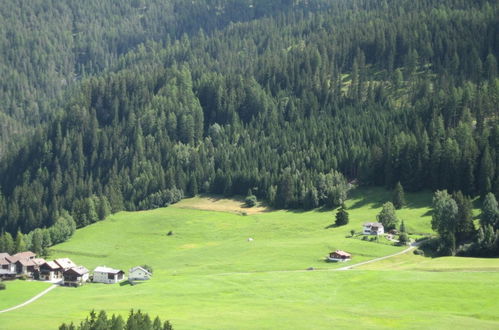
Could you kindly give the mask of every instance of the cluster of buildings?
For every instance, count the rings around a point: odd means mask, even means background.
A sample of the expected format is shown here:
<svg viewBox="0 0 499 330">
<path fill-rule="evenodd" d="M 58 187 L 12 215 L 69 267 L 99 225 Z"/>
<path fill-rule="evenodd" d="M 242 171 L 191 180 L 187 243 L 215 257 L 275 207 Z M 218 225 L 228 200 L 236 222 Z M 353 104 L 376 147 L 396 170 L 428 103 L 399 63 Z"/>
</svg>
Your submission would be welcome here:
<svg viewBox="0 0 499 330">
<path fill-rule="evenodd" d="M 32 278 L 36 280 L 48 281 L 67 286 L 79 286 L 90 280 L 93 282 L 110 284 L 117 283 L 125 279 L 125 272 L 121 270 L 102 266 L 95 268 L 91 277 L 89 270 L 83 266 L 77 265 L 68 258 L 61 258 L 51 261 L 47 261 L 41 258 L 37 258 L 32 251 L 18 253 L 12 256 L 7 253 L 0 253 L 0 279 L 13 279 L 23 277 Z M 153 275 L 143 267 L 137 266 L 129 270 L 128 280 L 148 280 Z"/>
<path fill-rule="evenodd" d="M 368 222 L 363 224 L 363 228 L 362 235 L 384 235 L 384 227 L 381 223 L 377 222 Z M 351 260 L 352 256 L 348 253 L 344 251 L 340 250 L 335 250 L 337 251 L 330 252 L 327 258 L 328 261 L 339 262 L 345 262 Z"/>
</svg>

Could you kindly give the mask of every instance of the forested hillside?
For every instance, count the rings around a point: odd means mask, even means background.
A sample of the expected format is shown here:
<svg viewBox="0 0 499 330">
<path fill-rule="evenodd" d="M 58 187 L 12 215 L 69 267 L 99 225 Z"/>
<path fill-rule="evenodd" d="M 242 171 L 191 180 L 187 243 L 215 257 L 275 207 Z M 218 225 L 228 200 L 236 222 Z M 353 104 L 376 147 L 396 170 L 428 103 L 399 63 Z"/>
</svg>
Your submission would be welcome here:
<svg viewBox="0 0 499 330">
<path fill-rule="evenodd" d="M 151 17 L 140 13 L 164 1 L 130 1 L 130 8 L 140 28 L 119 18 L 128 15 L 125 9 L 106 22 L 110 9 L 101 8 L 103 25 L 85 24 L 94 7 L 86 1 L 73 6 L 81 7 L 81 28 L 62 29 L 61 35 L 79 32 L 83 25 L 96 31 L 84 44 L 97 40 L 103 50 L 92 55 L 88 49 L 59 69 L 54 81 L 77 79 L 70 89 L 53 88 L 43 82 L 50 75 L 30 71 L 28 94 L 44 102 L 65 96 L 59 113 L 53 109 L 39 112 L 51 120 L 35 131 L 29 141 L 19 143 L 19 151 L 5 155 L 0 165 L 0 226 L 11 233 L 52 226 L 64 209 L 72 214 L 78 226 L 85 226 L 110 211 L 145 209 L 162 206 L 198 193 L 246 194 L 250 188 L 256 196 L 279 208 L 309 208 L 338 205 L 346 198 L 349 181 L 356 180 L 361 184 L 394 186 L 399 180 L 406 190 L 437 189 L 461 190 L 468 195 L 499 193 L 499 85 L 497 61 L 499 54 L 499 5 L 494 1 L 468 1 L 462 0 L 420 1 L 330 0 L 312 9 L 298 1 L 282 1 L 266 8 L 259 1 L 196 1 L 182 7 L 180 3 L 150 11 Z M 25 126 L 33 112 L 6 107 L 8 115 Z M 155 17 L 154 12 L 180 12 L 184 14 Z M 23 89 L 12 85 L 0 89 L 22 93 Z M 74 44 L 70 44 L 68 57 L 74 56 Z M 19 99 L 11 93 L 5 100 Z M 63 4 L 48 6 L 51 10 Z"/>
<path fill-rule="evenodd" d="M 0 101 L 0 156 L 8 148 L 20 145 L 17 138 L 42 123 L 48 122 L 56 115 L 63 112 L 65 93 L 86 77 L 99 74 L 115 64 L 119 57 L 138 45 L 150 40 L 162 43 L 167 40 L 180 38 L 184 34 L 190 35 L 202 29 L 207 32 L 224 27 L 230 22 L 246 21 L 267 15 L 274 15 L 292 8 L 314 10 L 325 6 L 325 1 L 314 1 L 313 5 L 296 1 L 228 0 L 224 1 L 142 0 L 105 1 L 48 0 L 17 0 L 3 2 L 0 8 Z"/>
</svg>

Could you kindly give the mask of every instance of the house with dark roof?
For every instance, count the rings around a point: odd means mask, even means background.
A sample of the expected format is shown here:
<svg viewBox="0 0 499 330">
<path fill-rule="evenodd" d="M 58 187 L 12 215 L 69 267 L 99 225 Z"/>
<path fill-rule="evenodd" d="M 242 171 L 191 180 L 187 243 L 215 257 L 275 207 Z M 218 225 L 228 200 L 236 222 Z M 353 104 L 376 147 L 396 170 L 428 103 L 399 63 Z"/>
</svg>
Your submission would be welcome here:
<svg viewBox="0 0 499 330">
<path fill-rule="evenodd" d="M 49 261 L 44 263 L 39 267 L 39 279 L 41 280 L 50 281 L 54 281 L 60 279 L 62 279 L 64 269 L 58 264 L 53 261 Z"/>
</svg>

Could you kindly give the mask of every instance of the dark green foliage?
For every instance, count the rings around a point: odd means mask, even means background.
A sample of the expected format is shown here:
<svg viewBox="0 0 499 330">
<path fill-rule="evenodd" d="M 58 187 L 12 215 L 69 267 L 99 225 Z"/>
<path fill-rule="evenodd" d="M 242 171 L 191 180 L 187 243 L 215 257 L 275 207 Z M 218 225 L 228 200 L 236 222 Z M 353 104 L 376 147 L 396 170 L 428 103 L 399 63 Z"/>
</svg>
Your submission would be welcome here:
<svg viewBox="0 0 499 330">
<path fill-rule="evenodd" d="M 436 191 L 433 198 L 432 229 L 438 233 L 440 237 L 440 245 L 439 249 L 441 254 L 446 255 L 452 255 L 455 253 L 456 243 L 455 237 L 457 228 L 457 224 L 458 206 L 452 196 L 445 190 L 441 191 Z"/>
<path fill-rule="evenodd" d="M 480 222 L 483 227 L 489 225 L 496 229 L 499 229 L 499 208 L 498 203 L 493 193 L 488 193 L 485 197 L 482 208 L 482 212 L 480 218 Z"/>
<path fill-rule="evenodd" d="M 383 206 L 381 211 L 377 216 L 377 221 L 383 224 L 385 231 L 388 231 L 397 227 L 399 221 L 396 215 L 394 205 L 390 202 L 386 202 Z"/>
<path fill-rule="evenodd" d="M 402 220 L 400 226 L 399 230 L 401 234 L 402 233 L 406 233 L 406 229 L 405 225 L 404 220 Z"/>
<path fill-rule="evenodd" d="M 489 1 L 396 1 L 382 2 L 358 0 L 320 1 L 255 1 L 251 11 L 243 0 L 208 1 L 155 0 L 100 2 L 93 0 L 78 3 L 61 0 L 57 5 L 31 1 L 20 8 L 12 3 L 0 9 L 5 38 L 0 41 L 0 100 L 0 149 L 7 147 L 4 137 L 17 145 L 0 160 L 0 231 L 28 233 L 36 228 L 51 228 L 66 209 L 79 227 L 101 220 L 111 212 L 162 207 L 198 193 L 243 195 L 252 187 L 256 197 L 274 207 L 311 209 L 320 206 L 332 208 L 346 201 L 350 181 L 392 187 L 399 181 L 408 192 L 426 188 L 462 191 L 469 196 L 499 191 L 499 127 L 496 114 L 499 85 L 497 77 L 497 3 Z M 13 132 L 33 132 L 24 139 L 12 139 Z"/>
<path fill-rule="evenodd" d="M 153 268 L 150 266 L 146 264 L 144 265 L 140 266 L 152 274 L 153 272 Z"/>
<path fill-rule="evenodd" d="M 6 286 L 5 283 L 2 282 L 2 280 L 0 280 L 0 290 L 6 290 Z"/>
<path fill-rule="evenodd" d="M 250 208 L 255 206 L 257 204 L 257 200 L 256 196 L 251 194 L 252 195 L 248 195 L 245 199 L 245 206 Z"/>
<path fill-rule="evenodd" d="M 342 205 L 338 210 L 335 216 L 335 225 L 337 226 L 341 226 L 345 225 L 349 223 L 349 215 L 344 204 L 342 204 Z"/>
<path fill-rule="evenodd" d="M 458 208 L 458 212 L 456 216 L 456 230 L 455 234 L 457 243 L 461 244 L 461 243 L 473 241 L 475 238 L 476 233 L 475 226 L 473 222 L 473 216 L 472 212 L 473 206 L 470 198 L 463 195 L 461 191 L 457 191 L 459 192 L 453 194 L 453 198 L 456 203 Z"/>
<path fill-rule="evenodd" d="M 400 209 L 406 204 L 404 190 L 400 182 L 397 182 L 397 183 L 394 190 L 393 197 L 393 204 L 396 209 Z"/>
<path fill-rule="evenodd" d="M 402 232 L 401 232 L 398 238 L 400 246 L 401 245 L 407 245 L 408 241 L 409 243 L 409 238 L 407 234 L 408 233 Z"/>
<path fill-rule="evenodd" d="M 144 313 L 139 310 L 137 311 L 131 310 L 126 322 L 125 322 L 121 316 L 116 316 L 113 314 L 111 318 L 108 318 L 106 312 L 102 310 L 97 314 L 93 310 L 86 319 L 76 326 L 72 323 L 68 325 L 64 323 L 59 327 L 59 330 L 172 330 L 173 328 L 169 321 L 162 322 L 157 316 L 152 322 L 148 314 Z"/>
</svg>

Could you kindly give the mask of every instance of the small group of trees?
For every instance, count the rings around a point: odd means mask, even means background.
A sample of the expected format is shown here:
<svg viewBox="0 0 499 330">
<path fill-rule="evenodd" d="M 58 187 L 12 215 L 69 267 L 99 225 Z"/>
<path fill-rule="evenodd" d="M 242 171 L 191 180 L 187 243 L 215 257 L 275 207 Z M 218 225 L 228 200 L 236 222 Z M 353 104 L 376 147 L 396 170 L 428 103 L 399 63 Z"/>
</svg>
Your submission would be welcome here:
<svg viewBox="0 0 499 330">
<path fill-rule="evenodd" d="M 433 204 L 432 227 L 439 235 L 438 253 L 442 255 L 453 255 L 457 253 L 475 256 L 499 256 L 499 208 L 495 195 L 489 192 L 485 197 L 482 206 L 479 225 L 479 229 L 477 231 L 474 223 L 472 211 L 473 206 L 470 198 L 464 195 L 459 191 L 451 195 L 445 190 L 435 192 L 433 199 Z"/>
<path fill-rule="evenodd" d="M 0 252 L 12 254 L 25 251 L 30 250 L 38 255 L 47 255 L 47 248 L 54 244 L 62 243 L 72 236 L 76 229 L 76 223 L 67 211 L 62 213 L 51 227 L 47 228 L 37 228 L 26 234 L 18 231 L 14 239 L 12 235 L 7 231 L 0 235 Z"/>
<path fill-rule="evenodd" d="M 173 330 L 172 324 L 168 321 L 162 322 L 158 316 L 153 321 L 147 313 L 144 313 L 139 310 L 137 311 L 131 310 L 126 322 L 123 319 L 120 315 L 112 315 L 110 319 L 104 310 L 101 310 L 98 314 L 93 310 L 88 317 L 78 325 L 63 323 L 59 328 L 59 330 Z"/>
</svg>

